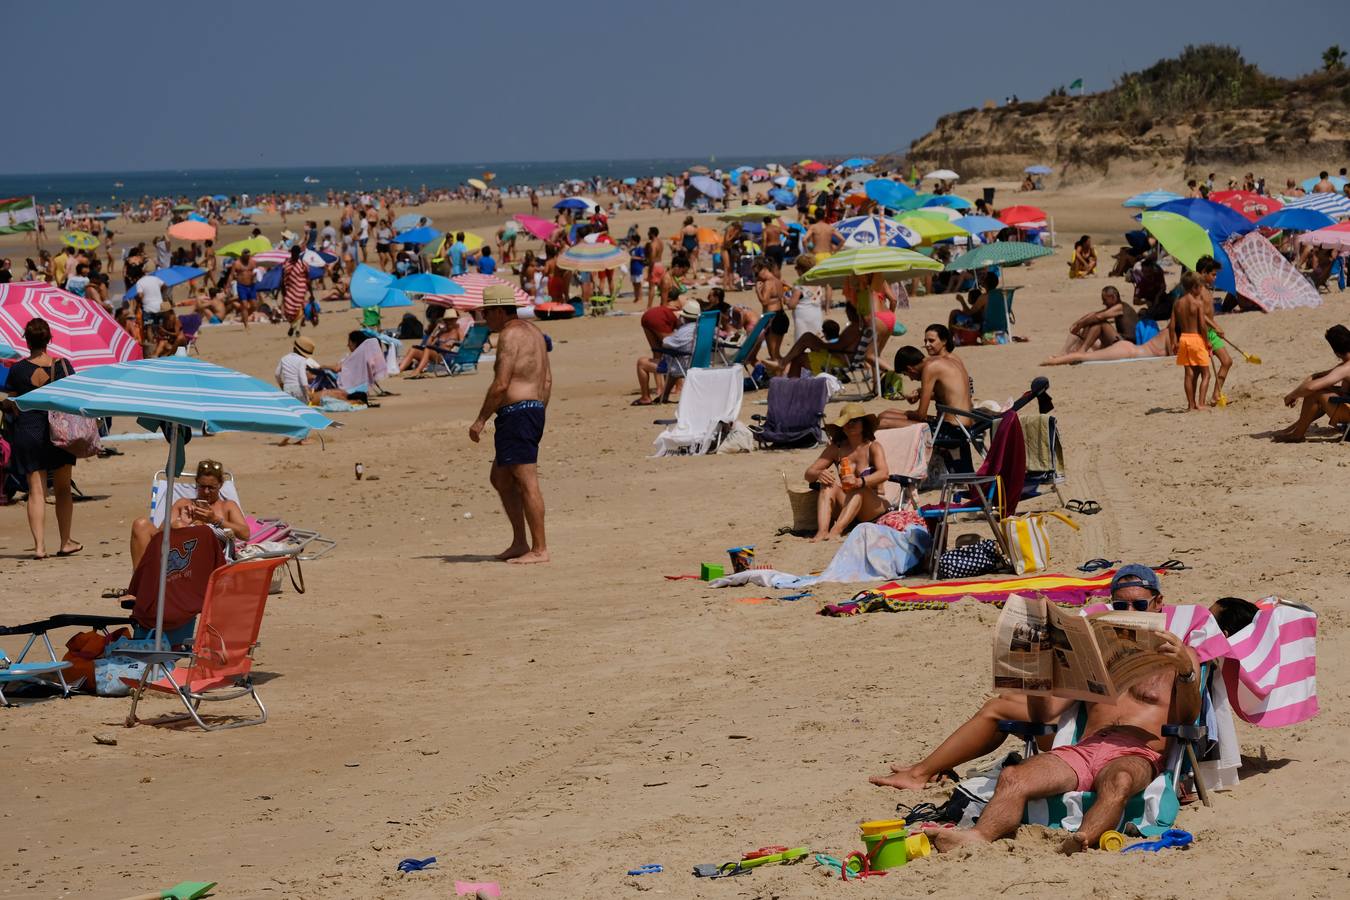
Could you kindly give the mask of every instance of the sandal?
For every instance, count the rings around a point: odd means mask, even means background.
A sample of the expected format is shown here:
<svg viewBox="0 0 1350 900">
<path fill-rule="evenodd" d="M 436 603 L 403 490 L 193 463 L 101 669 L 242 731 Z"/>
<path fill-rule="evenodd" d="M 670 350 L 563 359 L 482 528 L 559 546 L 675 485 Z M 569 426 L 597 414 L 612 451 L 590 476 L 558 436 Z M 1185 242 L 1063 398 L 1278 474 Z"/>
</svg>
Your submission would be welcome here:
<svg viewBox="0 0 1350 900">
<path fill-rule="evenodd" d="M 119 599 L 129 594 L 129 590 L 122 588 L 107 588 L 102 592 L 101 597 L 103 599 Z"/>
<path fill-rule="evenodd" d="M 1111 560 L 1103 558 L 1094 558 L 1077 567 L 1078 571 L 1086 573 L 1091 573 L 1111 568 L 1116 565 L 1120 564 L 1121 560 Z"/>
<path fill-rule="evenodd" d="M 1170 559 L 1154 567 L 1155 570 L 1170 571 L 1182 571 L 1193 568 L 1175 559 Z"/>
<path fill-rule="evenodd" d="M 651 400 L 643 401 L 640 397 L 630 402 L 630 406 L 637 407 L 656 405 L 657 401 Z"/>
<path fill-rule="evenodd" d="M 1094 515 L 1100 512 L 1102 508 L 1098 502 L 1093 500 L 1087 500 L 1071 499 L 1065 504 L 1065 508 L 1071 511 L 1080 513 L 1084 515 Z"/>
<path fill-rule="evenodd" d="M 75 549 L 67 551 L 68 550 L 60 550 L 55 555 L 62 558 L 72 556 L 81 552 L 84 548 L 82 544 L 75 547 Z"/>
</svg>

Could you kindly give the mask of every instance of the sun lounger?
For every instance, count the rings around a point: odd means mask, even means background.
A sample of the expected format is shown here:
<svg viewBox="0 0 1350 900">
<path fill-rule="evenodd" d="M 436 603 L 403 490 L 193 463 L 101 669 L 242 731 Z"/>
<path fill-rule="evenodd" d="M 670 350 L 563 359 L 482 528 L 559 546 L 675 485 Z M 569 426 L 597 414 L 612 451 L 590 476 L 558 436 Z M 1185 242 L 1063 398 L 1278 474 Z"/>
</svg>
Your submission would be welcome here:
<svg viewBox="0 0 1350 900">
<path fill-rule="evenodd" d="M 126 723 L 129 727 L 138 723 L 137 708 L 146 691 L 177 696 L 187 712 L 158 720 L 156 725 L 190 718 L 202 729 L 210 731 L 261 724 L 267 720 L 267 712 L 251 679 L 251 667 L 274 570 L 285 563 L 285 558 L 249 560 L 217 569 L 211 576 L 190 651 L 121 649 L 118 653 L 142 660 L 146 665 L 139 679 L 122 679 L 133 689 L 132 704 Z M 248 695 L 259 710 L 259 717 L 223 722 L 207 723 L 198 710 L 203 701 L 227 701 Z M 172 668 L 178 660 L 188 663 L 184 669 Z M 164 676 L 157 681 L 149 680 L 154 672 Z"/>
<path fill-rule="evenodd" d="M 80 688 L 82 679 L 68 684 L 62 671 L 70 667 L 70 663 L 59 660 L 49 637 L 50 631 L 62 628 L 92 628 L 105 632 L 112 627 L 132 624 L 130 617 L 80 614 L 58 614 L 38 621 L 11 626 L 0 626 L 0 636 L 27 635 L 27 640 L 17 657 L 11 661 L 8 668 L 0 668 L 0 706 L 10 705 L 5 699 L 2 688 L 5 682 L 38 681 L 60 687 L 64 697 Z M 49 657 L 44 661 L 26 662 L 27 655 L 40 639 Z M 27 675 L 5 678 L 25 671 Z M 4 658 L 4 653 L 0 650 L 0 658 Z M 49 678 L 54 673 L 55 681 Z"/>
<path fill-rule="evenodd" d="M 754 415 L 752 419 L 763 424 L 749 426 L 760 447 L 785 449 L 814 446 L 825 440 L 822 425 L 826 404 L 829 398 L 829 385 L 827 377 L 790 378 L 777 376 L 769 381 L 767 416 Z"/>
</svg>

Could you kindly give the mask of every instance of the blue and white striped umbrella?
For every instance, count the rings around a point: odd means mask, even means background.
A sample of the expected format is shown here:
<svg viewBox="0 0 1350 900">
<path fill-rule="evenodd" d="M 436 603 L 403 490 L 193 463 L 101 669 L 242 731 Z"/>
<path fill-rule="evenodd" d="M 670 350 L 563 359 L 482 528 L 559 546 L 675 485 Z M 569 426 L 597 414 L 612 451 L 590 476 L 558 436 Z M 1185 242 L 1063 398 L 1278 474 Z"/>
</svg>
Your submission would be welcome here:
<svg viewBox="0 0 1350 900">
<path fill-rule="evenodd" d="M 1175 200 L 1183 199 L 1180 195 L 1170 191 L 1160 190 L 1154 190 L 1134 195 L 1123 202 L 1123 206 L 1127 207 L 1148 209 Z"/>
<path fill-rule="evenodd" d="M 1323 194 L 1310 194 L 1293 200 L 1286 204 L 1285 208 L 1316 210 L 1334 218 L 1341 218 L 1350 216 L 1350 199 L 1341 194 L 1321 193 Z"/>
<path fill-rule="evenodd" d="M 300 437 L 331 424 L 329 419 L 274 386 L 245 374 L 192 357 L 173 356 L 90 367 L 15 399 L 20 408 L 62 412 L 89 417 L 130 416 L 151 427 L 166 422 L 211 433 L 223 431 L 248 431 Z"/>
<path fill-rule="evenodd" d="M 917 246 L 922 243 L 922 237 L 912 229 L 893 220 L 877 216 L 868 215 L 849 218 L 836 223 L 835 229 L 844 239 L 845 247 L 887 247 L 907 249 Z"/>
</svg>

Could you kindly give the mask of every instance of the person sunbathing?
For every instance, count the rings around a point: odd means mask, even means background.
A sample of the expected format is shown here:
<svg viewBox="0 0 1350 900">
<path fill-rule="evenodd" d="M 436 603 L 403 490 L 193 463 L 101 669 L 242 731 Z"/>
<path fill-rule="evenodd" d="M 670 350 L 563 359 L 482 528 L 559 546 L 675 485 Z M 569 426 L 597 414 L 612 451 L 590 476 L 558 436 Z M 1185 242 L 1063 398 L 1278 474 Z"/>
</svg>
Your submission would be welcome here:
<svg viewBox="0 0 1350 900">
<path fill-rule="evenodd" d="M 1132 307 L 1124 303 L 1116 286 L 1108 285 L 1101 290 L 1102 309 L 1087 313 L 1074 322 L 1070 329 L 1070 335 L 1064 346 L 1063 353 L 1068 353 L 1108 347 L 1121 340 L 1133 342 L 1138 315 Z"/>
<path fill-rule="evenodd" d="M 1074 245 L 1073 255 L 1069 264 L 1069 275 L 1070 279 L 1087 277 L 1094 275 L 1097 262 L 1096 252 L 1089 235 L 1083 235 Z"/>
<path fill-rule="evenodd" d="M 173 502 L 170 512 L 171 531 L 199 524 L 212 526 L 218 535 L 230 536 L 239 540 L 248 539 L 250 528 L 237 502 L 223 498 L 220 493 L 224 480 L 223 464 L 217 461 L 205 459 L 198 464 L 195 478 L 196 498 L 179 498 Z M 133 569 L 138 565 L 153 537 L 163 529 L 154 525 L 149 518 L 142 517 L 135 520 L 131 527 L 130 548 Z"/>
<path fill-rule="evenodd" d="M 1060 848 L 1068 855 L 1096 845 L 1103 832 L 1117 826 L 1127 801 L 1158 775 L 1165 746 L 1162 729 L 1167 722 L 1194 721 L 1202 706 L 1198 688 L 1199 657 L 1178 636 L 1163 630 L 1159 651 L 1167 660 L 1140 677 L 1115 700 L 1086 703 L 1087 715 L 1082 738 L 1076 744 L 1051 749 L 1002 770 L 994 793 L 973 829 L 939 829 L 928 832 L 939 853 L 1015 835 L 1028 801 L 1058 795 L 1072 790 L 1096 792 L 1096 800 L 1084 816 L 1078 831 L 1067 836 Z M 1122 567 L 1112 579 L 1112 607 L 1161 613 L 1162 595 L 1156 574 L 1146 566 L 1135 564 Z M 1053 697 L 1029 696 L 1026 701 L 1032 722 L 1057 722 L 1077 701 Z"/>
<path fill-rule="evenodd" d="M 983 327 L 983 318 L 989 295 L 978 287 L 973 287 L 964 298 L 959 292 L 956 296 L 959 307 L 949 312 L 948 327 L 953 329 L 958 328 L 969 330 L 980 331 Z"/>
<path fill-rule="evenodd" d="M 838 537 L 855 521 L 873 522 L 887 511 L 887 503 L 880 491 L 890 475 L 883 448 L 875 440 L 877 417 L 868 413 L 860 403 L 848 403 L 835 419 L 824 424 L 830 440 L 818 459 L 809 466 L 805 474 L 806 482 L 818 484 L 817 513 L 818 530 L 812 541 L 827 541 Z"/>
<path fill-rule="evenodd" d="M 421 376 L 429 364 L 458 349 L 459 345 L 457 322 L 458 314 L 454 309 L 447 309 L 445 315 L 436 321 L 431 330 L 421 342 L 409 348 L 400 363 L 399 373 L 412 372 L 411 377 Z"/>
<path fill-rule="evenodd" d="M 805 368 L 814 374 L 818 374 L 833 366 L 843 367 L 848 365 L 849 356 L 854 352 L 863 336 L 864 329 L 854 306 L 846 304 L 845 310 L 849 325 L 833 337 L 827 326 L 833 323 L 827 321 L 822 328 L 823 335 L 803 334 L 779 360 L 766 360 L 762 363 L 771 374 L 798 377 Z"/>
<path fill-rule="evenodd" d="M 1273 438 L 1276 442 L 1293 443 L 1303 442 L 1310 425 L 1326 414 L 1331 425 L 1342 425 L 1350 420 L 1350 408 L 1345 403 L 1333 404 L 1331 398 L 1338 395 L 1345 395 L 1350 388 L 1350 330 L 1339 324 L 1327 329 L 1324 337 L 1339 360 L 1339 364 L 1328 370 L 1312 373 L 1284 398 L 1285 406 L 1292 408 L 1301 401 L 1300 414 L 1295 423 L 1275 433 Z"/>
<path fill-rule="evenodd" d="M 1077 351 L 1049 357 L 1041 362 L 1041 366 L 1071 365 L 1086 362 L 1115 361 L 1131 359 L 1160 358 L 1174 355 L 1175 349 L 1168 346 L 1168 333 L 1162 330 L 1143 345 L 1137 345 L 1125 340 L 1119 340 L 1108 347 L 1092 350 Z"/>
</svg>

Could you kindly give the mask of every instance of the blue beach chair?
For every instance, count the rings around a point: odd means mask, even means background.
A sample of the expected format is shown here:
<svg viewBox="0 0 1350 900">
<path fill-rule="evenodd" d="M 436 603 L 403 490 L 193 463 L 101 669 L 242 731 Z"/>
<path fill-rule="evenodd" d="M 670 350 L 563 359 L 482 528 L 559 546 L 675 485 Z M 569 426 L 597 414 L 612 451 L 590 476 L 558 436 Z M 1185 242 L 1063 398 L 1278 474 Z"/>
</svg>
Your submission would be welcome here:
<svg viewBox="0 0 1350 900">
<path fill-rule="evenodd" d="M 470 330 L 453 354 L 443 355 L 437 374 L 448 375 L 456 375 L 476 370 L 490 332 L 488 325 L 476 324 Z"/>
<path fill-rule="evenodd" d="M 716 342 L 716 328 L 721 314 L 716 310 L 709 310 L 701 313 L 696 325 L 695 342 L 690 353 L 684 353 L 662 348 L 657 348 L 667 366 L 665 386 L 662 393 L 661 402 L 667 402 L 676 381 L 684 377 L 688 370 L 698 368 L 712 368 L 712 356 Z"/>
</svg>

